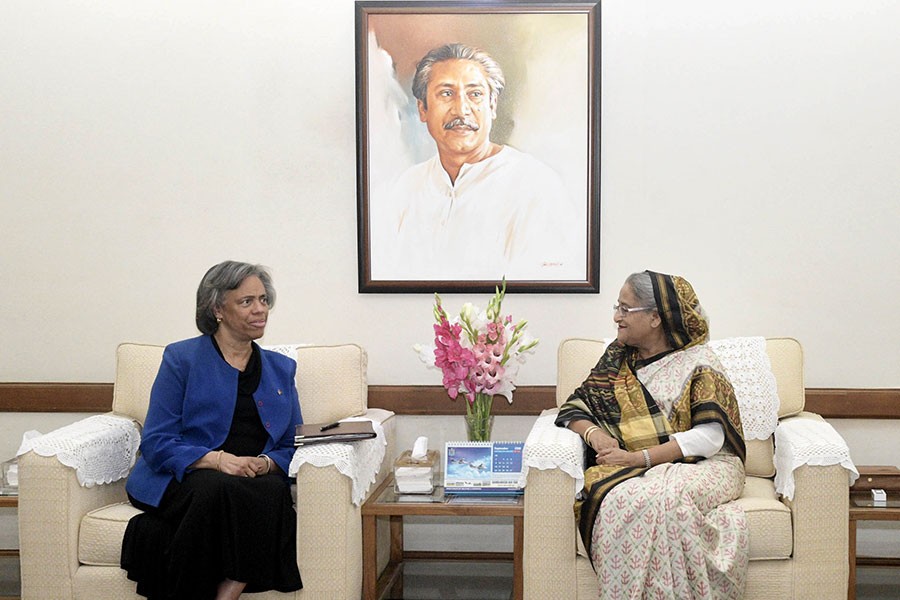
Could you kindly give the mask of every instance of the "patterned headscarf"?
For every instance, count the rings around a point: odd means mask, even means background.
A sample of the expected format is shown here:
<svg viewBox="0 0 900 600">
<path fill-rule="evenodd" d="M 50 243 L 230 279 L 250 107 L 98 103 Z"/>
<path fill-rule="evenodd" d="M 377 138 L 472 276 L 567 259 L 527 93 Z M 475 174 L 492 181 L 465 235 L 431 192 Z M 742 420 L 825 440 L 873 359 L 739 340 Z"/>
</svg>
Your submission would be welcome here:
<svg viewBox="0 0 900 600">
<path fill-rule="evenodd" d="M 709 336 L 708 323 L 702 312 L 698 298 L 691 284 L 682 277 L 653 272 L 648 270 L 658 311 L 661 317 L 667 340 L 674 350 L 682 349 L 690 345 L 706 343 Z"/>
</svg>

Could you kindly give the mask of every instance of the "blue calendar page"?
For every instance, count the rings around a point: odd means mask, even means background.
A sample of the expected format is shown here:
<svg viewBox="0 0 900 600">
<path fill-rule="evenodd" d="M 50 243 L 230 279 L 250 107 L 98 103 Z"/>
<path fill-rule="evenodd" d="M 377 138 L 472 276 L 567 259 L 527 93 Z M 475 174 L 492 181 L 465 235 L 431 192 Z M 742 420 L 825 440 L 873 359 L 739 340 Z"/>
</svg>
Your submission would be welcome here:
<svg viewBox="0 0 900 600">
<path fill-rule="evenodd" d="M 447 442 L 445 446 L 444 461 L 444 486 L 446 494 L 485 494 L 506 495 L 523 493 L 519 481 L 522 470 L 522 453 L 524 442 Z"/>
</svg>

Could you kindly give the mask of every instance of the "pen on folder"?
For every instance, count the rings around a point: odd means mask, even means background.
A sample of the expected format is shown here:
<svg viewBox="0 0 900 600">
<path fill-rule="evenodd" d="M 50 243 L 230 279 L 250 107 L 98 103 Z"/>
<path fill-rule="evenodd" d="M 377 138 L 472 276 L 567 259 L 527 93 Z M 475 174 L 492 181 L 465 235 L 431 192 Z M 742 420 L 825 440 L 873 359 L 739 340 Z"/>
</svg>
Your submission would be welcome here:
<svg viewBox="0 0 900 600">
<path fill-rule="evenodd" d="M 339 426 L 340 422 L 335 422 L 328 424 L 321 427 L 320 430 L 322 432 L 335 428 Z"/>
</svg>

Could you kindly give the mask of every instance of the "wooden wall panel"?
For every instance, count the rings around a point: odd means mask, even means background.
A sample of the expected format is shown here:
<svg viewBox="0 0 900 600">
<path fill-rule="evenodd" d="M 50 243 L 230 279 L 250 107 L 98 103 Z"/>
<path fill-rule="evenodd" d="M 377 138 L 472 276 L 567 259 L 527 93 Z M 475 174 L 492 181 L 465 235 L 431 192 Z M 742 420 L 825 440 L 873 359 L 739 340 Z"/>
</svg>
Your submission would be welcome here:
<svg viewBox="0 0 900 600">
<path fill-rule="evenodd" d="M 113 395 L 113 383 L 0 383 L 0 412 L 80 412 L 97 413 L 111 410 Z"/>
<path fill-rule="evenodd" d="M 111 409 L 113 387 L 111 383 L 0 383 L 0 412 L 75 412 L 98 413 L 105 412 Z M 831 418 L 900 419 L 900 389 L 808 388 L 806 392 L 806 410 Z M 390 410 L 398 414 L 419 415 L 457 415 L 465 413 L 464 399 L 450 400 L 441 386 L 402 386 L 372 385 L 369 389 L 369 406 Z M 522 386 L 516 389 L 512 406 L 502 396 L 496 399 L 493 406 L 493 415 L 538 415 L 542 410 L 555 406 L 555 386 Z"/>
</svg>

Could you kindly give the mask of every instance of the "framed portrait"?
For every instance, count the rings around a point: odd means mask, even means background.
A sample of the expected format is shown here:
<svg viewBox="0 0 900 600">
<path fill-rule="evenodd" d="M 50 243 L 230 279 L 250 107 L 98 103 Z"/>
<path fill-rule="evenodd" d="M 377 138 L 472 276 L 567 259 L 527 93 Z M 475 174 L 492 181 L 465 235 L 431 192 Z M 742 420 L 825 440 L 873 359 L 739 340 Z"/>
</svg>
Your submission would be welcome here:
<svg viewBox="0 0 900 600">
<path fill-rule="evenodd" d="M 544 293 L 597 293 L 599 289 L 600 159 L 600 0 L 588 2 L 491 1 L 361 1 L 356 1 L 357 173 L 359 290 L 364 293 L 489 292 L 504 278 L 509 291 Z"/>
</svg>

